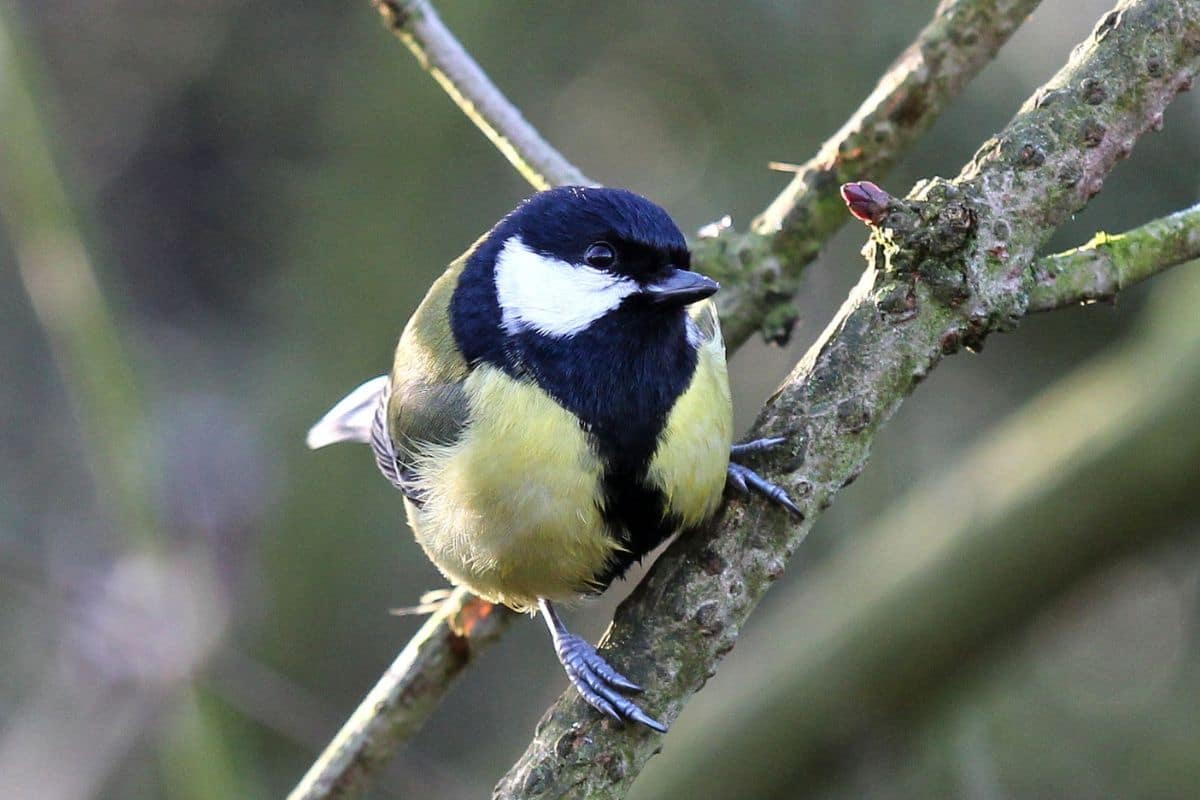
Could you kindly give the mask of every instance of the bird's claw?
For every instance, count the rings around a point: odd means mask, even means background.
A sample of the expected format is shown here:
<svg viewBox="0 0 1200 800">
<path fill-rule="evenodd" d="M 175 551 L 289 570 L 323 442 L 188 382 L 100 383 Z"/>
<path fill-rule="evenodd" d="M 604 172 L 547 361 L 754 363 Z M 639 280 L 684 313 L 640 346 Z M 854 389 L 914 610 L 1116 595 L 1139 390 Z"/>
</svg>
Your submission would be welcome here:
<svg viewBox="0 0 1200 800">
<path fill-rule="evenodd" d="M 733 444 L 730 449 L 731 457 L 735 458 L 744 455 L 766 451 L 786 442 L 786 438 L 782 437 L 766 437 L 742 443 Z"/>
<path fill-rule="evenodd" d="M 571 682 L 586 702 L 604 714 L 621 721 L 632 720 L 664 734 L 668 730 L 665 725 L 647 714 L 621 692 L 637 693 L 642 691 L 641 687 L 621 675 L 599 655 L 593 646 L 579 637 L 567 632 L 556 637 L 555 648 Z"/>
<path fill-rule="evenodd" d="M 783 488 L 765 479 L 752 469 L 743 465 L 730 461 L 727 471 L 728 482 L 743 494 L 748 494 L 752 490 L 761 494 L 773 502 L 783 507 L 795 516 L 803 518 L 803 512 Z M 783 437 L 769 437 L 733 445 L 731 449 L 731 458 L 766 451 L 786 441 Z"/>
</svg>

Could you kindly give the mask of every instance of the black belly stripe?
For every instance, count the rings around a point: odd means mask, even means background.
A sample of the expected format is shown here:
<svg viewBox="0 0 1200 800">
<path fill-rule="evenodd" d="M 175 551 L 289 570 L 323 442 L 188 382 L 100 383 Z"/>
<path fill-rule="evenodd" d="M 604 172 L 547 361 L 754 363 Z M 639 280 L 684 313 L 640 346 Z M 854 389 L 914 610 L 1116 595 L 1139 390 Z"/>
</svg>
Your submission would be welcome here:
<svg viewBox="0 0 1200 800">
<path fill-rule="evenodd" d="M 681 520 L 675 515 L 666 513 L 666 498 L 663 493 L 645 482 L 643 472 L 641 476 L 618 476 L 607 472 L 602 481 L 606 504 L 605 518 L 625 550 L 614 552 L 603 570 L 593 578 L 597 593 L 601 592 L 615 580 L 622 577 L 632 565 L 639 562 L 656 547 L 681 528 Z"/>
<path fill-rule="evenodd" d="M 680 528 L 679 519 L 666 513 L 666 496 L 647 481 L 648 470 L 670 411 L 691 382 L 697 363 L 697 352 L 686 340 L 686 312 L 682 309 L 663 311 L 633 308 L 616 311 L 570 339 L 555 339 L 532 333 L 521 334 L 513 342 L 510 364 L 516 373 L 529 376 L 578 418 L 606 468 L 603 475 L 604 517 L 623 548 L 595 578 L 597 586 L 602 589 Z"/>
</svg>

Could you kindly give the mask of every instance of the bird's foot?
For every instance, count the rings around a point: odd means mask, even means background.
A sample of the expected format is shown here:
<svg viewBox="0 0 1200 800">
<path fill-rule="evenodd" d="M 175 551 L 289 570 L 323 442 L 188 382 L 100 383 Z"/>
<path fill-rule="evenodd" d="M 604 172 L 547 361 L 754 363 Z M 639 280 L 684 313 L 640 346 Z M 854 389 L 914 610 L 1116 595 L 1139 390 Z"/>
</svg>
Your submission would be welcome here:
<svg viewBox="0 0 1200 800">
<path fill-rule="evenodd" d="M 752 469 L 731 460 L 728 466 L 728 482 L 745 495 L 753 491 L 761 494 L 773 502 L 782 506 L 797 517 L 803 517 L 803 512 L 783 488 L 765 479 Z M 785 439 L 781 437 L 759 439 L 733 445 L 731 449 L 731 458 L 765 451 L 784 443 Z"/>
<path fill-rule="evenodd" d="M 633 720 L 663 734 L 668 730 L 665 725 L 647 714 L 622 693 L 640 693 L 641 687 L 624 677 L 603 659 L 592 645 L 581 638 L 568 632 L 548 601 L 541 601 L 541 610 L 551 630 L 556 652 L 572 684 L 587 703 L 602 713 L 620 721 Z"/>
<path fill-rule="evenodd" d="M 571 681 L 585 701 L 602 713 L 619 720 L 632 720 L 664 734 L 668 730 L 665 725 L 648 715 L 621 692 L 639 693 L 641 688 L 623 676 L 607 663 L 589 643 L 572 634 L 566 634 L 555 642 L 556 651 Z"/>
</svg>

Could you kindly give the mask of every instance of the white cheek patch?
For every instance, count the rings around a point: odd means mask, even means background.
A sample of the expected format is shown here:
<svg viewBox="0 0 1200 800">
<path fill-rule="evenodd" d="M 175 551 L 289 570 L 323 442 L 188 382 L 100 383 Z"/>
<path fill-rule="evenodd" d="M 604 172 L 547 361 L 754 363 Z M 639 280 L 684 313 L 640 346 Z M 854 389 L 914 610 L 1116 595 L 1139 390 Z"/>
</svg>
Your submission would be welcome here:
<svg viewBox="0 0 1200 800">
<path fill-rule="evenodd" d="M 576 265 L 540 254 L 528 248 L 517 235 L 505 243 L 495 263 L 495 281 L 504 330 L 510 334 L 531 330 L 554 337 L 569 337 L 581 331 L 613 309 L 639 288 L 635 281 L 582 265 Z"/>
</svg>

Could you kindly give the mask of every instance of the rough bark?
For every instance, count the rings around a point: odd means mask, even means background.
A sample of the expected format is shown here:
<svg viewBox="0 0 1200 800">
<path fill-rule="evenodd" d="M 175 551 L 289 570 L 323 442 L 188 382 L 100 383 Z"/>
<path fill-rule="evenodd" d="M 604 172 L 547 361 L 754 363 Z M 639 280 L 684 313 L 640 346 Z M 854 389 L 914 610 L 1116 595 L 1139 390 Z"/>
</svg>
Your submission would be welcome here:
<svg viewBox="0 0 1200 800">
<path fill-rule="evenodd" d="M 979 443 L 889 507 L 845 547 L 774 601 L 772 611 L 756 621 L 759 629 L 784 632 L 765 658 L 742 661 L 736 684 L 726 682 L 715 703 L 698 704 L 671 737 L 669 757 L 646 774 L 633 793 L 641 797 L 821 795 L 821 784 L 853 772 L 847 764 L 882 736 L 908 729 L 962 686 L 953 678 L 988 656 L 998 639 L 1021 628 L 1063 590 L 1130 552 L 1151 548 L 1194 519 L 1194 499 L 1200 487 L 1200 417 L 1195 413 L 1200 389 L 1200 270 L 1155 298 L 1135 339 L 1066 376 L 987 433 Z M 1190 228 L 1200 239 L 1200 218 Z M 1150 225 L 1124 235 L 1145 234 Z"/>
</svg>

